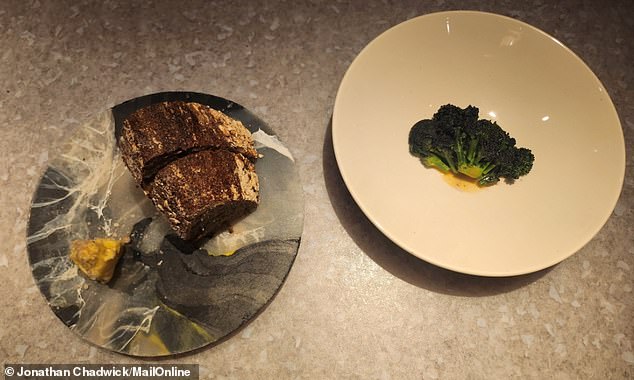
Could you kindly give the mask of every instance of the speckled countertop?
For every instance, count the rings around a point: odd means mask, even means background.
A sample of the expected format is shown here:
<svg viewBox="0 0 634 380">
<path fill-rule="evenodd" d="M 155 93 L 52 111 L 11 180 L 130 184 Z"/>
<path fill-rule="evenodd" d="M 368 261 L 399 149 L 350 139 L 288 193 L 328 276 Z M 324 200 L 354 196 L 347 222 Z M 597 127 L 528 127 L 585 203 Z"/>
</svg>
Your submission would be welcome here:
<svg viewBox="0 0 634 380">
<path fill-rule="evenodd" d="M 7 0 L 0 2 L 0 152 L 0 279 L 0 362 L 49 363 L 134 363 L 138 360 L 93 347 L 68 330 L 50 310 L 33 281 L 26 257 L 25 237 L 29 206 L 35 186 L 58 142 L 91 115 L 127 99 L 149 93 L 168 90 L 189 90 L 217 94 L 245 105 L 271 125 L 296 156 L 305 195 L 305 227 L 298 257 L 284 286 L 269 307 L 236 335 L 220 344 L 166 362 L 200 364 L 202 378 L 380 378 L 385 379 L 488 378 L 634 378 L 634 151 L 634 43 L 634 5 L 629 1 L 588 2 L 568 1 L 440 1 L 234 2 L 151 2 Z M 609 221 L 593 240 L 572 257 L 548 270 L 517 278 L 491 279 L 455 274 L 411 257 L 380 234 L 354 205 L 339 175 L 332 151 L 329 122 L 339 82 L 355 55 L 372 39 L 390 27 L 417 15 L 450 9 L 476 9 L 508 15 L 538 27 L 566 44 L 588 64 L 609 91 L 620 117 L 626 141 L 627 165 L 623 192 Z"/>
</svg>

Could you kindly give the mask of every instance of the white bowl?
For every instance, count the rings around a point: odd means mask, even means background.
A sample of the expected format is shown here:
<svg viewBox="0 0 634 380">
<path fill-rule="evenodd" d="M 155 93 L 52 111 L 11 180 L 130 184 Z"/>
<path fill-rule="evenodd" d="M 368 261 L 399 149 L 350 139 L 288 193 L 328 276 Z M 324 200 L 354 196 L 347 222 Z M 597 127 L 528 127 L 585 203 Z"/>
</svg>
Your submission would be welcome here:
<svg viewBox="0 0 634 380">
<path fill-rule="evenodd" d="M 332 128 L 334 151 L 343 178 L 355 201 L 376 227 L 399 246 L 425 261 L 458 272 L 490 276 L 507 276 L 533 272 L 556 264 L 582 248 L 604 225 L 618 200 L 625 172 L 625 151 L 623 135 L 617 113 L 603 85 L 579 57 L 554 38 L 525 23 L 499 15 L 467 11 L 455 11 L 430 14 L 409 20 L 388 30 L 367 45 L 350 66 L 341 83 L 334 107 Z M 517 140 L 518 145 L 531 149 L 536 156 L 533 171 L 513 184 L 502 183 L 475 191 L 463 191 L 447 183 L 441 173 L 424 167 L 408 150 L 408 132 L 416 121 L 430 117 L 442 105 L 449 103 L 463 107 L 474 105 L 480 109 L 480 117 L 496 121 Z"/>
</svg>

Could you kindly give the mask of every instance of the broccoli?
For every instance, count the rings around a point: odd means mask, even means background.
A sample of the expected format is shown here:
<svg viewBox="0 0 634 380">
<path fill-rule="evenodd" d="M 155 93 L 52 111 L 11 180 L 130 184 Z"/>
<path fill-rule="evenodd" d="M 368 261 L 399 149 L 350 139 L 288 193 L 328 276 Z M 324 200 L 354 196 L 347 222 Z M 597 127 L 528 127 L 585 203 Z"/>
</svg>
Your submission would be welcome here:
<svg viewBox="0 0 634 380">
<path fill-rule="evenodd" d="M 443 106 L 433 115 L 432 119 L 425 119 L 418 122 L 411 128 L 408 139 L 411 154 L 419 157 L 425 166 L 436 168 L 444 172 L 460 173 L 475 180 L 478 184 L 483 186 L 495 184 L 503 177 L 508 182 L 512 182 L 522 176 L 527 174 L 532 168 L 534 156 L 529 149 L 516 147 L 516 141 L 495 122 L 478 118 L 479 109 L 470 105 L 464 109 L 448 104 Z"/>
</svg>

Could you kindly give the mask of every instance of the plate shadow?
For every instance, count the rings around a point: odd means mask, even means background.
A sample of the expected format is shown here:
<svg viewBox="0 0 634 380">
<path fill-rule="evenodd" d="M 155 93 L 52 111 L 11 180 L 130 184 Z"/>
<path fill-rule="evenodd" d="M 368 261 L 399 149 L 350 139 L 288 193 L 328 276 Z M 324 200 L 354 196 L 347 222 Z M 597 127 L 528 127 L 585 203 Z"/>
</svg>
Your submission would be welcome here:
<svg viewBox="0 0 634 380">
<path fill-rule="evenodd" d="M 323 171 L 326 188 L 330 201 L 341 224 L 359 248 L 381 267 L 396 277 L 418 287 L 440 293 L 459 296 L 469 296 L 476 297 L 493 295 L 512 291 L 534 282 L 550 271 L 553 267 L 547 268 L 540 271 L 524 275 L 505 277 L 489 277 L 464 274 L 445 269 L 429 263 L 414 256 L 398 246 L 377 229 L 365 215 L 353 199 L 346 186 L 339 170 L 334 152 L 332 137 L 332 119 L 331 117 L 325 135 L 323 149 Z"/>
</svg>

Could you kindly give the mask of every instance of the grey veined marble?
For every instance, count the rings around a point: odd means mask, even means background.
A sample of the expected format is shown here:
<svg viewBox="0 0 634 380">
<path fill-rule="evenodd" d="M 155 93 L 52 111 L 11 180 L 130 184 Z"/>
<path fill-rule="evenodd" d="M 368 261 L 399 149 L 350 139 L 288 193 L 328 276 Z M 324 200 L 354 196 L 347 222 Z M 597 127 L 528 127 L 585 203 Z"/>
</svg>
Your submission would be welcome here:
<svg viewBox="0 0 634 380">
<path fill-rule="evenodd" d="M 31 208 L 27 242 L 29 260 L 35 281 L 54 313 L 73 331 L 94 344 L 113 351 L 138 356 L 161 356 L 190 351 L 221 340 L 254 318 L 272 299 L 283 283 L 294 261 L 299 245 L 303 224 L 303 205 L 302 190 L 292 155 L 265 123 L 240 105 L 215 96 L 193 93 L 177 92 L 155 94 L 131 100 L 101 113 L 80 128 L 49 165 L 38 185 Z M 210 105 L 243 122 L 254 135 L 257 150 L 262 156 L 255 165 L 260 181 L 260 204 L 257 210 L 225 231 L 194 246 L 177 238 L 166 222 L 136 185 L 123 163 L 116 145 L 116 138 L 122 119 L 137 108 L 163 100 L 188 100 Z M 77 239 L 92 239 L 101 237 L 130 238 L 112 280 L 106 285 L 86 279 L 68 257 L 70 242 Z"/>
</svg>

